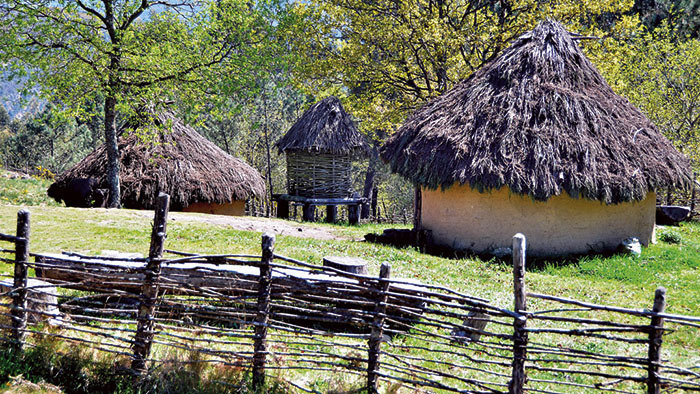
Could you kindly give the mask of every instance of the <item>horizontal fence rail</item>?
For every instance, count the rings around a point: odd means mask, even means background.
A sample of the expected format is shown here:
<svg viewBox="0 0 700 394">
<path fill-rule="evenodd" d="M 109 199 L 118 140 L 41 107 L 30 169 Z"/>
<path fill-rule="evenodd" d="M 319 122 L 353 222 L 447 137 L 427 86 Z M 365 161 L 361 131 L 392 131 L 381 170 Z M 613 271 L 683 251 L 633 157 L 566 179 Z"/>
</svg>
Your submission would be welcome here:
<svg viewBox="0 0 700 394">
<path fill-rule="evenodd" d="M 196 353 L 198 361 L 250 373 L 253 386 L 259 389 L 271 381 L 283 381 L 291 391 L 327 392 L 318 382 L 332 377 L 356 389 L 371 392 L 393 392 L 402 387 L 431 392 L 485 393 L 526 393 L 612 392 L 617 393 L 700 391 L 700 362 L 697 349 L 689 349 L 687 354 L 665 354 L 663 343 L 670 334 L 697 338 L 700 333 L 700 318 L 665 313 L 665 290 L 659 288 L 649 310 L 620 308 L 525 291 L 525 237 L 514 236 L 514 298 L 513 311 L 449 288 L 391 277 L 389 265 L 383 265 L 379 276 L 356 274 L 275 254 L 273 235 L 263 235 L 260 255 L 227 254 L 203 255 L 164 249 L 167 197 L 162 197 L 154 225 L 148 258 L 87 256 L 75 253 L 29 254 L 29 212 L 20 210 L 16 235 L 0 234 L 0 240 L 15 245 L 1 250 L 4 261 L 14 264 L 14 273 L 0 278 L 0 342 L 20 350 L 44 337 L 67 341 L 128 360 L 135 380 L 162 364 Z"/>
</svg>

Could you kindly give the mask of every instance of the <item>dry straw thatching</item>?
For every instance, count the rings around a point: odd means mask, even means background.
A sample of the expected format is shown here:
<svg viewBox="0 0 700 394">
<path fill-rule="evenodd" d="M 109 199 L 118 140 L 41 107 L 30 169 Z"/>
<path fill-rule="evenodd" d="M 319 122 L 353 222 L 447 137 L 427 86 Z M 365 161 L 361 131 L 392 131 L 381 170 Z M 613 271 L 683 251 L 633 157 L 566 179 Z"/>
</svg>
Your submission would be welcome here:
<svg viewBox="0 0 700 394">
<path fill-rule="evenodd" d="M 127 208 L 140 209 L 153 209 L 160 191 L 171 195 L 171 209 L 180 210 L 195 202 L 223 204 L 252 197 L 262 197 L 265 193 L 265 182 L 256 170 L 244 162 L 228 154 L 171 114 L 166 112 L 153 118 L 154 127 L 157 131 L 153 142 L 142 142 L 135 132 L 119 138 L 121 197 L 122 205 Z M 59 176 L 49 189 L 49 196 L 62 200 L 71 180 L 81 178 L 95 178 L 98 188 L 108 188 L 106 176 L 106 148 L 103 144 L 76 165 Z"/>
<path fill-rule="evenodd" d="M 382 148 L 381 155 L 391 166 L 392 170 L 421 185 L 434 189 L 458 183 L 465 184 L 482 191 L 508 186 L 513 192 L 544 200 L 566 191 L 572 196 L 612 203 L 640 200 L 651 190 L 686 187 L 691 183 L 689 163 L 636 107 L 614 92 L 561 24 L 547 19 L 533 30 L 521 36 L 499 56 L 452 89 L 415 112 Z"/>
<path fill-rule="evenodd" d="M 322 100 L 310 107 L 280 140 L 275 145 L 281 153 L 291 151 L 319 152 L 339 155 L 360 153 L 367 150 L 367 144 L 355 125 L 351 117 L 344 109 L 339 99 L 332 96 Z"/>
</svg>

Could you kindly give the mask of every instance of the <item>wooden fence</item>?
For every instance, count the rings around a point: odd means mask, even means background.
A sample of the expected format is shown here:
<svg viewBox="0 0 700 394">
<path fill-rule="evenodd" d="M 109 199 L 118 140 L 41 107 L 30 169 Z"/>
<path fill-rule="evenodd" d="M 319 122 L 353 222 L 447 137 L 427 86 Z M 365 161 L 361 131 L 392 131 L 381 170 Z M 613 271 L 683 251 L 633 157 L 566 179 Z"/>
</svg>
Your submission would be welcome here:
<svg viewBox="0 0 700 394">
<path fill-rule="evenodd" d="M 141 376 L 172 357 L 173 352 L 197 352 L 206 362 L 246 369 L 252 376 L 253 386 L 260 388 L 270 379 L 286 382 L 291 391 L 324 392 L 319 383 L 340 375 L 352 386 L 372 393 L 393 391 L 400 386 L 420 391 L 474 393 L 519 393 L 614 392 L 618 393 L 700 391 L 700 317 L 665 314 L 665 290 L 659 287 L 648 310 L 629 309 L 527 292 L 525 284 L 526 240 L 521 234 L 513 239 L 513 311 L 495 303 L 444 287 L 391 277 L 391 267 L 384 263 L 378 277 L 350 273 L 274 254 L 275 237 L 263 234 L 260 255 L 203 255 L 165 250 L 168 196 L 161 196 L 155 218 L 148 258 L 99 257 L 74 254 L 29 254 L 29 211 L 19 211 L 16 235 L 0 234 L 0 240 L 14 243 L 14 249 L 1 249 L 15 268 L 0 291 L 8 302 L 0 305 L 1 341 L 20 350 L 40 337 L 52 337 L 129 358 L 134 376 Z M 48 319 L 61 330 L 48 330 L 34 323 Z M 680 343 L 669 352 L 661 345 L 669 337 Z M 39 280 L 27 277 L 32 268 Z"/>
</svg>

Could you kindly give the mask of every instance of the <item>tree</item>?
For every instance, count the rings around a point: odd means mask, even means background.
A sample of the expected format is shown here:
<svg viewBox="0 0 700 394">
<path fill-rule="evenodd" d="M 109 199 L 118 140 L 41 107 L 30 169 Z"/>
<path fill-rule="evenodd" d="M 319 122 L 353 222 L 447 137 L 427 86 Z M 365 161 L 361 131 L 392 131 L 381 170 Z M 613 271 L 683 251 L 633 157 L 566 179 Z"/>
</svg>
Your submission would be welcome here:
<svg viewBox="0 0 700 394">
<path fill-rule="evenodd" d="M 11 133 L 8 137 L 0 139 L 0 151 L 4 165 L 18 168 L 33 169 L 40 167 L 56 173 L 64 170 L 95 148 L 89 128 L 84 125 L 78 125 L 74 119 L 61 116 L 50 105 L 34 117 L 15 121 L 11 128 Z"/>
<path fill-rule="evenodd" d="M 9 62 L 15 76 L 31 75 L 30 81 L 40 85 L 42 95 L 76 110 L 86 98 L 101 95 L 104 100 L 104 136 L 108 159 L 107 171 L 110 186 L 109 207 L 120 206 L 119 175 L 119 157 L 117 141 L 117 114 L 132 114 L 145 105 L 158 104 L 175 96 L 187 100 L 201 99 L 202 94 L 212 92 L 214 88 L 231 91 L 247 84 L 245 76 L 255 62 L 260 60 L 266 34 L 274 27 L 274 3 L 236 0 L 3 0 L 0 5 L 0 62 Z M 208 89 L 214 81 L 216 86 Z"/>
<path fill-rule="evenodd" d="M 608 48 L 609 59 L 617 59 L 613 61 L 597 61 L 598 65 L 606 78 L 617 92 L 623 95 L 642 110 L 646 115 L 674 145 L 677 149 L 688 156 L 697 170 L 700 166 L 700 39 L 689 39 L 671 26 L 666 22 L 659 27 L 635 36 L 624 42 L 618 42 Z"/>
<path fill-rule="evenodd" d="M 11 121 L 11 119 L 9 115 L 4 106 L 0 105 L 0 130 L 2 130 L 8 127 Z"/>
<path fill-rule="evenodd" d="M 495 56 L 514 39 L 548 16 L 566 23 L 574 30 L 589 33 L 600 33 L 595 18 L 601 15 L 617 15 L 630 9 L 633 3 L 629 1 L 609 0 L 558 1 L 520 0 L 481 1 L 473 0 L 446 1 L 442 0 L 378 0 L 369 2 L 362 0 L 313 0 L 308 3 L 299 3 L 296 9 L 306 20 L 298 29 L 297 49 L 306 55 L 298 66 L 299 84 L 314 93 L 334 86 L 349 91 L 346 101 L 363 123 L 363 130 L 371 136 L 378 130 L 385 130 L 389 135 L 395 125 L 402 121 L 408 112 L 450 88 Z"/>
<path fill-rule="evenodd" d="M 700 0 L 636 0 L 631 13 L 639 15 L 646 27 L 651 30 L 661 27 L 665 23 L 669 24 L 681 35 L 697 39 L 700 35 Z"/>
</svg>

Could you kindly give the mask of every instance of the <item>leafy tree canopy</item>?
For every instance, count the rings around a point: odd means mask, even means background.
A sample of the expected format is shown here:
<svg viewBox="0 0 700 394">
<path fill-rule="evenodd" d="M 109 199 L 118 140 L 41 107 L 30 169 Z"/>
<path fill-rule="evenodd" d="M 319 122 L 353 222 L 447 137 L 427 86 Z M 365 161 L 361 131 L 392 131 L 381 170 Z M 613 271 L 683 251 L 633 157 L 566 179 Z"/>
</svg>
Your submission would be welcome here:
<svg viewBox="0 0 700 394">
<path fill-rule="evenodd" d="M 205 94 L 229 94 L 248 85 L 250 71 L 269 58 L 268 36 L 279 24 L 277 19 L 282 8 L 275 0 L 250 2 L 241 0 L 6 0 L 0 3 L 0 62 L 7 64 L 15 77 L 31 74 L 29 81 L 38 84 L 44 97 L 74 111 L 86 107 L 78 105 L 88 97 L 104 97 L 104 132 L 108 155 L 108 177 L 110 181 L 110 206 L 119 206 L 118 159 L 115 114 L 133 114 L 145 105 L 167 102 L 176 96 L 183 100 L 202 100 Z"/>
<path fill-rule="evenodd" d="M 479 0 L 410 0 L 406 1 L 380 0 L 369 2 L 362 0 L 313 0 L 297 4 L 296 12 L 304 18 L 298 30 L 296 46 L 307 55 L 297 67 L 299 85 L 314 93 L 335 89 L 347 95 L 347 101 L 354 114 L 363 121 L 362 129 L 371 134 L 378 130 L 391 130 L 413 109 L 448 89 L 498 54 L 511 40 L 532 28 L 543 18 L 554 18 L 567 24 L 572 31 L 601 36 L 607 34 L 606 29 L 619 24 L 632 23 L 631 18 L 619 17 L 633 6 L 633 1 L 605 0 L 562 0 L 558 1 L 518 0 L 483 1 Z"/>
</svg>

